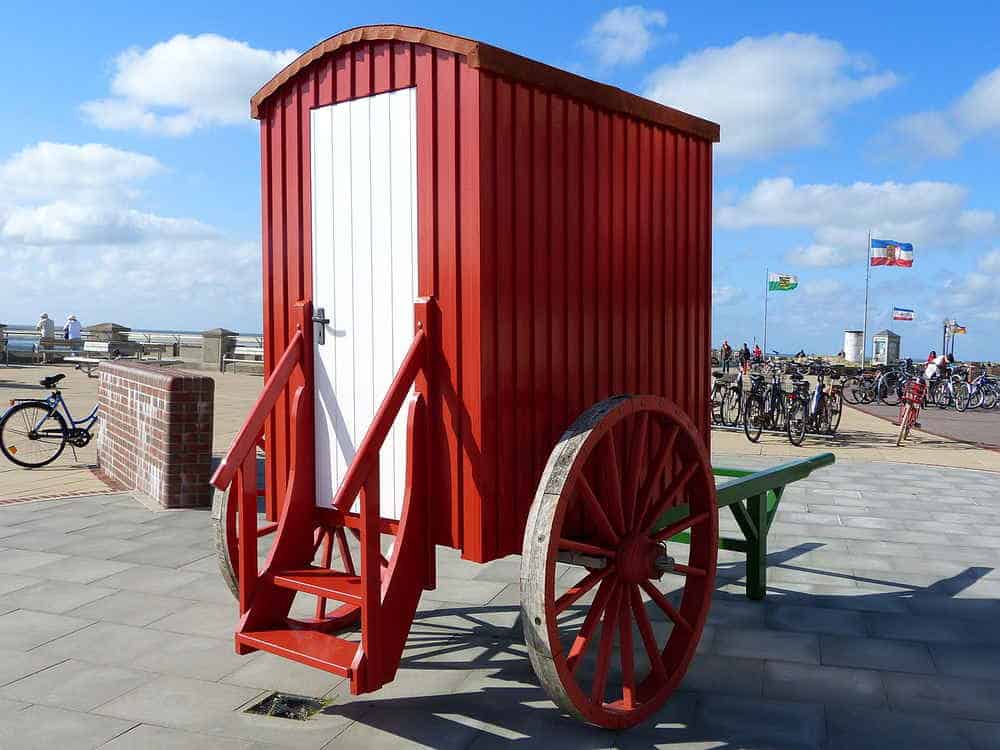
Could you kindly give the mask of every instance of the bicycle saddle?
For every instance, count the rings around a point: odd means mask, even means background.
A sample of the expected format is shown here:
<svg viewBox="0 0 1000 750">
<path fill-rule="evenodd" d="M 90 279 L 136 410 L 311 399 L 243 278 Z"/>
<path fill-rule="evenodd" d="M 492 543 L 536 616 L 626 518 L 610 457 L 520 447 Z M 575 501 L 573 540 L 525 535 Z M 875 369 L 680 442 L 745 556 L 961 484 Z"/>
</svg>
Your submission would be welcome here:
<svg viewBox="0 0 1000 750">
<path fill-rule="evenodd" d="M 793 381 L 799 381 L 803 380 L 804 376 L 798 373 L 794 373 L 790 375 L 790 377 Z"/>
<path fill-rule="evenodd" d="M 751 373 L 750 376 L 752 381 L 763 381 L 764 379 L 764 375 L 759 373 Z"/>
<path fill-rule="evenodd" d="M 724 372 L 716 370 L 712 372 L 712 376 L 716 378 L 722 377 Z"/>
<path fill-rule="evenodd" d="M 60 381 L 65 378 L 65 374 L 57 374 L 49 377 L 45 377 L 39 380 L 40 385 L 44 388 L 49 389 L 54 387 Z"/>
</svg>

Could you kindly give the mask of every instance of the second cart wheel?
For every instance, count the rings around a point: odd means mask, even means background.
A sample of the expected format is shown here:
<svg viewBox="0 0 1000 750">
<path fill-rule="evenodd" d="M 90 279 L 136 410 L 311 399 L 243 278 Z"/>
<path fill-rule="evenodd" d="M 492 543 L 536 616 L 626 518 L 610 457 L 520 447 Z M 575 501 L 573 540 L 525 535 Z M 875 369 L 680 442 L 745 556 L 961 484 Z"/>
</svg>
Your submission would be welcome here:
<svg viewBox="0 0 1000 750">
<path fill-rule="evenodd" d="M 620 396 L 596 404 L 578 418 L 553 449 L 537 490 L 526 526 L 520 579 L 522 615 L 527 648 L 534 670 L 552 699 L 564 710 L 582 720 L 607 728 L 626 728 L 647 719 L 663 705 L 682 679 L 699 641 L 714 590 L 718 539 L 715 487 L 706 448 L 689 418 L 665 398 Z M 673 537 L 683 533 L 691 544 L 667 544 Z M 565 572 L 561 562 L 577 568 Z"/>
</svg>

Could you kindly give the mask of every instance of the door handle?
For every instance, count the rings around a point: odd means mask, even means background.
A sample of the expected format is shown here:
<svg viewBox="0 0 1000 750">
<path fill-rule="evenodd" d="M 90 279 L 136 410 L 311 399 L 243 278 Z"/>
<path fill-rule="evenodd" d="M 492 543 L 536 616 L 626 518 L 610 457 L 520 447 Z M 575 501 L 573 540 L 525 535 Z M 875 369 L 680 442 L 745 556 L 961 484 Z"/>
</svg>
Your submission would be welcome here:
<svg viewBox="0 0 1000 750">
<path fill-rule="evenodd" d="M 316 309 L 315 313 L 312 317 L 313 322 L 319 326 L 316 332 L 316 338 L 319 345 L 325 344 L 325 328 L 331 322 L 325 315 L 325 309 L 321 307 Z"/>
</svg>

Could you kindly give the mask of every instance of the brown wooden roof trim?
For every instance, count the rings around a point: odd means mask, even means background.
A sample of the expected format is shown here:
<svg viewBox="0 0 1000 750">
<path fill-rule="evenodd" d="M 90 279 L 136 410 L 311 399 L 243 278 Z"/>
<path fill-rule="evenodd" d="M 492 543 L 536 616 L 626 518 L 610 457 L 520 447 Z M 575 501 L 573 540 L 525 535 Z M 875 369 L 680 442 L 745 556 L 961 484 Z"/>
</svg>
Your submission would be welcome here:
<svg viewBox="0 0 1000 750">
<path fill-rule="evenodd" d="M 394 25 L 376 25 L 353 28 L 331 37 L 316 45 L 287 66 L 259 90 L 251 99 L 251 117 L 260 120 L 263 103 L 287 82 L 308 66 L 339 49 L 362 42 L 397 41 L 424 45 L 464 56 L 469 67 L 485 70 L 515 80 L 535 85 L 555 93 L 590 103 L 599 108 L 624 113 L 636 118 L 665 126 L 713 142 L 720 142 L 720 129 L 718 124 L 660 104 L 612 86 L 600 83 L 481 42 L 422 28 Z"/>
</svg>

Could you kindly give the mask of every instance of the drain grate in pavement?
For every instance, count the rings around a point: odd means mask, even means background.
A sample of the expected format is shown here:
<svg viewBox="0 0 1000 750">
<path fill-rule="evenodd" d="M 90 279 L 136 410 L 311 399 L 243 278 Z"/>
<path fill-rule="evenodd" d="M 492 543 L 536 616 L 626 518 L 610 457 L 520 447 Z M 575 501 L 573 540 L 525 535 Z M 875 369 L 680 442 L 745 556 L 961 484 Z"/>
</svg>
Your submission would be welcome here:
<svg viewBox="0 0 1000 750">
<path fill-rule="evenodd" d="M 245 710 L 246 713 L 303 721 L 308 719 L 327 705 L 325 701 L 303 696 L 274 692 Z"/>
</svg>

